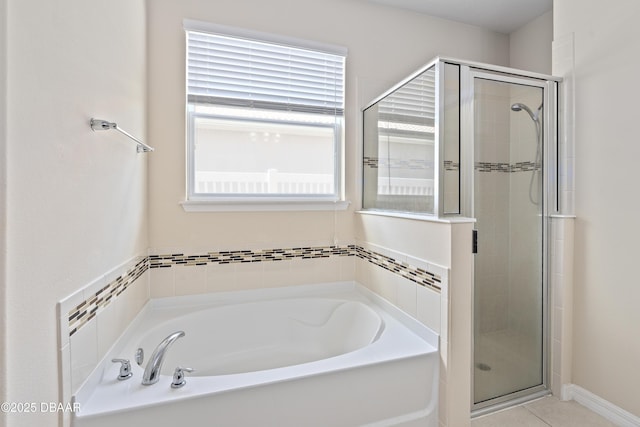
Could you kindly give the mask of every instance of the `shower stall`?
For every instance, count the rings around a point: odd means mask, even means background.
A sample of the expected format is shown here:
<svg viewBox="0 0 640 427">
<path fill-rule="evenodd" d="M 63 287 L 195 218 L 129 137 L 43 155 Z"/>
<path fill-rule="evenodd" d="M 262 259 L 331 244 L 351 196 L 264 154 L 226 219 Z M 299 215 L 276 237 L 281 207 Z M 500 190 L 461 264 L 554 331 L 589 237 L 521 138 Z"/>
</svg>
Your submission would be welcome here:
<svg viewBox="0 0 640 427">
<path fill-rule="evenodd" d="M 363 209 L 440 218 L 470 217 L 476 220 L 468 249 L 474 251 L 474 263 L 471 410 L 478 414 L 547 393 L 549 389 L 548 356 L 548 217 L 558 212 L 557 169 L 557 120 L 559 79 L 531 72 L 438 57 L 375 100 L 363 110 Z"/>
</svg>

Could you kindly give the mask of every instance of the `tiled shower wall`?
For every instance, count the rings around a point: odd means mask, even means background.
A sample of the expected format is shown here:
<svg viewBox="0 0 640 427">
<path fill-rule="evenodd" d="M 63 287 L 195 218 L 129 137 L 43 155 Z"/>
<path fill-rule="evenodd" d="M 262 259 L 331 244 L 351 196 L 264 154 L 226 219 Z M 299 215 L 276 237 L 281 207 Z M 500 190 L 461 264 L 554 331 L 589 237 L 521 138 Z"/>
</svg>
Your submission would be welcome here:
<svg viewBox="0 0 640 427">
<path fill-rule="evenodd" d="M 508 122 L 510 112 L 508 108 L 509 92 L 506 86 L 480 80 L 476 88 L 477 116 L 475 120 L 476 134 L 484 142 L 475 148 L 475 172 L 474 177 L 475 211 L 478 233 L 478 252 L 476 256 L 475 287 L 475 298 L 479 308 L 474 311 L 474 323 L 481 333 L 491 332 L 506 329 L 508 325 L 508 318 L 506 310 L 502 309 L 508 305 L 509 291 L 509 274 L 508 265 L 509 253 L 507 241 L 509 235 L 505 233 L 503 225 L 509 223 L 509 208 L 508 204 L 509 182 L 512 168 L 509 145 L 510 137 Z M 487 315 L 479 316 L 481 312 Z"/>
<path fill-rule="evenodd" d="M 61 401 L 68 402 L 127 326 L 140 311 L 149 298 L 316 283 L 357 280 L 424 323 L 438 333 L 446 328 L 446 320 L 441 319 L 441 293 L 446 297 L 448 290 L 448 269 L 381 247 L 361 243 L 354 245 L 332 246 L 315 246 L 287 248 L 221 251 L 191 254 L 180 251 L 169 253 L 155 253 L 133 259 L 94 281 L 58 304 Z"/>
<path fill-rule="evenodd" d="M 530 310 L 531 301 L 535 301 L 539 277 L 536 273 L 541 260 L 532 256 L 532 248 L 541 247 L 541 233 L 531 232 L 539 227 L 538 206 L 529 199 L 530 182 L 534 179 L 531 189 L 534 201 L 539 203 L 540 159 L 536 159 L 536 127 L 526 112 L 514 112 L 508 107 L 517 101 L 537 108 L 541 95 L 527 87 L 509 86 L 481 82 L 476 93 L 479 106 L 476 119 L 477 135 L 482 143 L 476 147 L 475 170 L 475 210 L 479 235 L 476 259 L 476 298 L 479 305 L 475 321 L 481 333 L 492 332 L 508 329 L 521 324 L 523 316 L 536 316 L 542 308 Z M 535 318 L 531 318 L 525 324 L 536 325 Z M 536 330 L 521 331 L 530 335 L 535 334 Z"/>
</svg>

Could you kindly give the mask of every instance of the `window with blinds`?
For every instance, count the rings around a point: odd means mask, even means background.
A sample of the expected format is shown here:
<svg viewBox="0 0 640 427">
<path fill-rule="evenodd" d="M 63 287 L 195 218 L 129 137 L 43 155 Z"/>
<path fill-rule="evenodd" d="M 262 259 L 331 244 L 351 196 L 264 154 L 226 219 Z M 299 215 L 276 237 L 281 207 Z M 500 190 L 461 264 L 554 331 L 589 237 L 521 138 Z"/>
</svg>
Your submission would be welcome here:
<svg viewBox="0 0 640 427">
<path fill-rule="evenodd" d="M 280 37 L 239 31 L 235 32 L 204 31 L 186 28 L 187 46 L 187 100 L 189 168 L 188 199 L 195 200 L 237 199 L 268 200 L 340 200 L 342 135 L 344 108 L 344 76 L 346 51 L 334 47 L 317 49 L 314 43 L 309 47 L 298 41 L 284 40 Z"/>
</svg>

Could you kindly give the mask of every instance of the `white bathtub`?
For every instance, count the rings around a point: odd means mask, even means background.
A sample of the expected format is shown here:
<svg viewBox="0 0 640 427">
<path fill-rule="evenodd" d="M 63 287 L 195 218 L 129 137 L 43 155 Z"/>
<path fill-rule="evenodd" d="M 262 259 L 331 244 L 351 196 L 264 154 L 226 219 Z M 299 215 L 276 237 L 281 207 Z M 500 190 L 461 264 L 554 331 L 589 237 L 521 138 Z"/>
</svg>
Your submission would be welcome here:
<svg viewBox="0 0 640 427">
<path fill-rule="evenodd" d="M 369 426 L 403 425 L 437 426 L 438 366 L 437 335 L 359 285 L 347 282 L 151 300 L 74 397 L 81 409 L 72 416 L 72 425 L 78 427 L 155 425 L 160 426 Z M 139 367 L 133 360 L 136 349 L 142 346 L 148 359 L 159 341 L 179 329 L 186 333 L 168 349 L 159 381 L 149 386 L 140 385 L 146 361 Z M 131 359 L 133 377 L 124 381 L 117 381 L 118 365 L 111 362 L 114 357 Z M 183 387 L 176 389 L 170 387 L 173 371 L 178 366 L 194 368 Z"/>
</svg>

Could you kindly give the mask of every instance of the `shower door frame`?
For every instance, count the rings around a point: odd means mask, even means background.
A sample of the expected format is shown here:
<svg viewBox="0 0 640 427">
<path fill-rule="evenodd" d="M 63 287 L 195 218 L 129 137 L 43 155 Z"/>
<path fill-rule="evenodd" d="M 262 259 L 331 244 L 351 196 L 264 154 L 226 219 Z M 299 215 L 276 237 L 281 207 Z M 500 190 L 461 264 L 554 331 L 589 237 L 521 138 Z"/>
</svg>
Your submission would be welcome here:
<svg viewBox="0 0 640 427">
<path fill-rule="evenodd" d="M 542 224 L 542 318 L 542 384 L 477 403 L 474 398 L 475 334 L 475 324 L 472 328 L 471 341 L 471 404 L 472 417 L 477 416 L 539 397 L 550 393 L 550 347 L 549 272 L 549 216 L 558 212 L 557 166 L 557 146 L 558 124 L 557 117 L 558 95 L 558 79 L 533 73 L 529 73 L 498 67 L 494 68 L 460 63 L 460 85 L 461 101 L 460 112 L 461 132 L 460 147 L 461 163 L 468 166 L 460 169 L 461 208 L 465 215 L 475 219 L 474 205 L 475 143 L 474 129 L 475 125 L 475 111 L 474 102 L 476 78 L 511 84 L 539 87 L 543 92 L 543 129 L 541 133 L 542 208 L 540 213 Z M 475 258 L 474 256 L 473 281 L 471 300 L 475 301 Z M 471 319 L 475 319 L 475 302 L 472 307 Z"/>
</svg>

